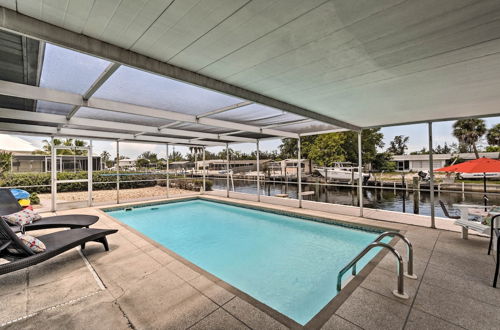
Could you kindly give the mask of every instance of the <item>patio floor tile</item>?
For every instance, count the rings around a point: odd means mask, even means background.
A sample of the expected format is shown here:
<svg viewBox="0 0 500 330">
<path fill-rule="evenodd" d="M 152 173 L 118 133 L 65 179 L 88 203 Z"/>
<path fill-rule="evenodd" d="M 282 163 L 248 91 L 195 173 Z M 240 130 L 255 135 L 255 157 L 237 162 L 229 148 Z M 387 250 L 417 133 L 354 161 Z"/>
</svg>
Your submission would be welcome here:
<svg viewBox="0 0 500 330">
<path fill-rule="evenodd" d="M 498 329 L 500 321 L 499 307 L 488 304 L 479 301 L 433 285 L 430 285 L 424 282 L 421 286 L 415 301 L 414 307 L 433 315 L 461 326 L 468 329 L 478 329 L 478 325 L 482 329 Z"/>
<path fill-rule="evenodd" d="M 372 291 L 380 294 L 388 298 L 399 302 L 407 305 L 411 305 L 416 295 L 418 284 L 419 286 L 419 279 L 415 280 L 404 278 L 404 286 L 405 292 L 409 295 L 409 299 L 402 299 L 395 297 L 392 293 L 392 291 L 397 289 L 397 274 L 388 270 L 380 268 L 376 268 L 371 272 L 365 280 L 361 283 L 361 287 L 368 289 Z"/>
<path fill-rule="evenodd" d="M 464 328 L 458 326 L 448 322 L 424 312 L 420 311 L 417 309 L 413 309 L 410 314 L 406 325 L 404 329 L 407 330 L 434 330 L 438 329 L 443 330 L 459 330 Z"/>
<path fill-rule="evenodd" d="M 86 272 L 76 276 L 64 278 L 59 280 L 28 288 L 28 313 L 30 313 L 75 299 L 100 290 L 100 289 L 95 280 L 88 270 Z"/>
<path fill-rule="evenodd" d="M 365 329 L 401 329 L 403 326 L 410 307 L 388 298 L 384 296 L 361 287 L 358 287 L 353 293 L 341 306 L 336 313 L 343 318 Z"/>
<path fill-rule="evenodd" d="M 220 308 L 215 311 L 190 328 L 194 330 L 225 329 L 232 329 L 236 330 L 241 329 L 250 329 L 240 321 L 232 316 L 221 308 Z"/>
<path fill-rule="evenodd" d="M 500 290 L 492 288 L 493 266 L 491 266 L 491 280 L 487 281 L 481 278 L 460 276 L 440 269 L 433 265 L 429 265 L 424 277 L 423 282 L 446 289 L 468 297 L 474 297 L 474 299 L 494 305 L 500 306 Z"/>
<path fill-rule="evenodd" d="M 280 323 L 268 315 L 245 301 L 238 297 L 235 297 L 222 307 L 229 312 L 229 313 L 243 322 L 250 327 L 254 329 L 288 329 L 284 325 Z"/>
<path fill-rule="evenodd" d="M 363 329 L 354 324 L 334 314 L 323 326 L 320 330 L 337 330 L 341 329 L 346 330 L 359 330 Z"/>
<path fill-rule="evenodd" d="M 215 283 L 211 281 L 204 276 L 198 276 L 190 281 L 189 283 L 194 286 L 194 287 L 205 295 L 219 305 L 223 305 L 234 297 L 234 294 L 231 293 Z"/>
<path fill-rule="evenodd" d="M 1 296 L 0 303 L 0 325 L 6 322 L 11 321 L 20 317 L 26 315 L 27 310 L 28 296 L 27 291 L 28 290 L 24 289 L 19 291 Z"/>
<path fill-rule="evenodd" d="M 184 329 L 196 323 L 219 307 L 188 284 L 174 276 L 169 276 L 165 273 L 166 269 L 162 269 L 151 276 L 139 281 L 135 286 L 128 289 L 118 301 L 118 303 L 136 328 Z"/>
<path fill-rule="evenodd" d="M 106 291 L 102 291 L 97 294 L 86 298 L 74 303 L 66 305 L 53 309 L 45 310 L 33 316 L 8 325 L 4 329 L 32 329 L 36 330 L 47 329 L 110 329 L 125 329 L 129 328 L 128 321 L 121 311 L 118 305 L 112 301 L 112 297 Z"/>
</svg>

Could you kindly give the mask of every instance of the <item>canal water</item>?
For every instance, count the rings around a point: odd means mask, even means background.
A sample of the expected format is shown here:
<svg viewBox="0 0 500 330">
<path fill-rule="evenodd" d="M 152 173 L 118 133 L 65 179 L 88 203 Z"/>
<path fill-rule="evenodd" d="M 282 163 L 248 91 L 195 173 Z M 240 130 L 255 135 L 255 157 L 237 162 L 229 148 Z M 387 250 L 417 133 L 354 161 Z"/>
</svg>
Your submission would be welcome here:
<svg viewBox="0 0 500 330">
<path fill-rule="evenodd" d="M 364 207 L 378 209 L 417 214 L 430 215 L 430 193 L 422 191 L 418 192 L 388 189 L 371 188 L 363 188 L 364 203 Z M 356 188 L 319 184 L 302 184 L 302 191 L 313 191 L 314 194 L 302 197 L 304 200 L 308 200 L 354 206 L 358 206 L 358 196 Z M 441 192 L 442 193 L 435 192 L 435 208 L 436 216 L 445 217 L 438 201 L 441 200 L 445 203 L 450 211 L 459 214 L 458 209 L 453 208 L 453 204 L 466 204 L 483 205 L 483 193 Z M 286 184 L 279 182 L 261 183 L 261 195 L 273 196 L 277 194 L 287 194 L 291 198 L 297 199 L 297 184 L 291 183 Z M 257 186 L 255 181 L 242 180 L 234 180 L 234 191 L 243 193 L 256 194 L 257 190 Z M 226 179 L 214 178 L 209 178 L 213 183 L 212 189 L 217 190 L 226 190 Z M 489 205 L 500 205 L 500 194 L 488 194 Z M 230 184 L 230 190 L 232 190 L 232 184 Z"/>
</svg>

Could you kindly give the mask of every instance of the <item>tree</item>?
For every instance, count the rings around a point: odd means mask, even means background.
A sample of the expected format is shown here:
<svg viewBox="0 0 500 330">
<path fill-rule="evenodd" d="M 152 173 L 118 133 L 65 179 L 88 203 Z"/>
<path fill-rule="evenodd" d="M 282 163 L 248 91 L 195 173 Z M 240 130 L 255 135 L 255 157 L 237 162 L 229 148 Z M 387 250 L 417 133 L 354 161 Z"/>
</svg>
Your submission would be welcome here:
<svg viewBox="0 0 500 330">
<path fill-rule="evenodd" d="M 100 155 L 102 162 L 107 166 L 105 167 L 110 167 L 112 166 L 111 155 L 109 152 L 105 151 L 103 151 Z"/>
<path fill-rule="evenodd" d="M 282 143 L 279 147 L 280 151 L 280 158 L 285 159 L 297 158 L 298 148 L 297 139 L 291 138 L 282 139 Z M 311 136 L 307 136 L 301 137 L 301 153 L 302 158 L 310 158 L 309 155 L 310 150 L 315 141 L 320 135 L 315 135 Z"/>
<path fill-rule="evenodd" d="M 480 119 L 465 119 L 456 121 L 453 125 L 453 134 L 458 140 L 460 144 L 472 149 L 477 159 L 479 158 L 479 155 L 476 143 L 477 143 L 482 136 L 486 133 L 486 126 L 484 120 Z"/>
<path fill-rule="evenodd" d="M 336 133 L 329 133 L 327 134 L 319 135 L 309 149 L 308 154 L 308 158 L 315 162 L 317 164 L 321 166 L 332 166 L 334 162 L 345 161 L 345 154 L 342 145 L 345 141 L 347 135 Z"/>
<path fill-rule="evenodd" d="M 155 164 L 159 161 L 158 160 L 157 154 L 149 151 L 145 151 L 140 155 L 138 157 L 136 164 L 139 167 L 146 167 L 151 164 Z"/>
<path fill-rule="evenodd" d="M 54 137 L 53 142 L 55 146 L 74 147 L 84 147 L 88 144 L 85 141 L 76 139 L 70 139 L 70 138 L 63 140 Z M 82 155 L 86 152 L 84 150 L 68 149 L 58 149 L 56 155 Z M 43 140 L 44 144 L 41 151 L 36 151 L 32 154 L 51 154 L 52 148 L 51 141 L 47 140 Z"/>
<path fill-rule="evenodd" d="M 10 170 L 11 168 L 12 156 L 12 152 L 0 151 L 0 175 Z"/>
<path fill-rule="evenodd" d="M 441 146 L 439 143 L 436 148 L 433 149 L 434 153 L 439 154 L 448 154 L 452 152 L 452 148 L 450 146 L 449 147 L 445 141 L 444 146 Z"/>
<path fill-rule="evenodd" d="M 500 124 L 497 124 L 490 129 L 489 129 L 486 135 L 487 143 L 488 141 L 489 146 L 493 147 L 497 147 L 495 148 L 498 149 L 499 153 L 498 157 L 500 160 Z"/>
<path fill-rule="evenodd" d="M 169 158 L 168 156 L 170 162 L 176 161 L 180 161 L 184 160 L 184 159 L 181 153 L 177 151 L 174 150 L 173 152 L 169 154 Z"/>
<path fill-rule="evenodd" d="M 158 157 L 157 154 L 150 151 L 146 151 L 144 152 L 138 156 L 138 159 L 145 159 L 150 161 L 151 162 L 156 162 L 158 161 Z"/>
<path fill-rule="evenodd" d="M 393 141 L 390 141 L 390 145 L 386 152 L 388 152 L 395 155 L 403 155 L 407 149 L 408 149 L 407 144 L 409 141 L 409 137 L 407 136 L 399 135 L 394 137 Z"/>
<path fill-rule="evenodd" d="M 374 170 L 381 171 L 395 171 L 396 167 L 396 163 L 392 160 L 392 154 L 388 152 L 383 152 L 381 153 L 377 153 L 374 158 L 372 162 L 372 167 Z"/>
<path fill-rule="evenodd" d="M 378 128 L 376 129 L 366 129 L 362 131 L 361 140 L 362 138 L 362 160 L 364 164 L 371 164 L 375 158 L 377 154 L 377 148 L 381 148 L 384 146 L 383 137 L 383 132 L 382 134 Z M 356 164 L 358 163 L 358 133 L 350 131 L 348 132 L 337 133 L 345 136 L 345 140 L 342 146 L 344 153 L 346 161 Z"/>
</svg>

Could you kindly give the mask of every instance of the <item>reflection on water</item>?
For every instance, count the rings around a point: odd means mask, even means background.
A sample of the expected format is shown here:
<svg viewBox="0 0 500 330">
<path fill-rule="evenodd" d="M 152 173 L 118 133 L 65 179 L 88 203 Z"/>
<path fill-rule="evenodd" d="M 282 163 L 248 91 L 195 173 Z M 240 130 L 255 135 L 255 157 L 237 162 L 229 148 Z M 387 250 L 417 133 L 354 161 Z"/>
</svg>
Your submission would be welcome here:
<svg viewBox="0 0 500 330">
<path fill-rule="evenodd" d="M 402 212 L 426 215 L 430 215 L 430 193 L 426 192 L 417 192 L 387 189 L 363 188 L 364 203 L 364 207 L 379 209 Z M 302 191 L 314 191 L 314 194 L 310 196 L 304 196 L 303 200 L 309 200 L 322 202 L 358 206 L 357 189 L 346 187 L 327 186 L 316 184 L 303 184 Z M 448 207 L 451 212 L 459 210 L 453 208 L 451 204 L 473 204 L 482 205 L 483 201 L 483 194 L 479 193 L 443 192 L 439 193 L 435 192 L 435 208 L 436 216 L 445 217 L 437 200 L 441 199 Z M 287 194 L 292 198 L 297 198 L 297 184 L 273 183 L 261 183 L 261 194 L 271 196 L 278 194 Z M 234 190 L 237 192 L 256 194 L 257 189 L 256 182 L 236 180 L 234 182 Z M 211 179 L 213 182 L 213 189 L 226 190 L 226 179 Z M 489 194 L 489 205 L 500 205 L 500 195 Z"/>
</svg>

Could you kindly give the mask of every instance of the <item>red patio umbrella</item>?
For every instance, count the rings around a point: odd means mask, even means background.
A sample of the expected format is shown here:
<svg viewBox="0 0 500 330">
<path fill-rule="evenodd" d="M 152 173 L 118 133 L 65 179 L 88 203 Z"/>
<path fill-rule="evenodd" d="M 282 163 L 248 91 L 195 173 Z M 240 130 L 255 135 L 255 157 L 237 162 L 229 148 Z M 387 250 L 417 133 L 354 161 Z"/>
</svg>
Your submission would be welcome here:
<svg viewBox="0 0 500 330">
<path fill-rule="evenodd" d="M 486 173 L 496 172 L 500 172 L 500 160 L 491 159 L 489 158 L 484 157 L 473 160 L 467 161 L 462 163 L 449 166 L 434 170 L 437 171 L 447 172 L 470 173 L 483 173 L 484 196 L 484 200 L 485 206 L 487 205 L 486 188 Z"/>
</svg>

